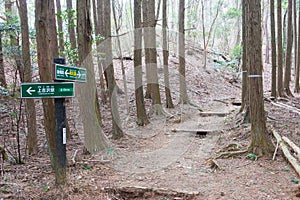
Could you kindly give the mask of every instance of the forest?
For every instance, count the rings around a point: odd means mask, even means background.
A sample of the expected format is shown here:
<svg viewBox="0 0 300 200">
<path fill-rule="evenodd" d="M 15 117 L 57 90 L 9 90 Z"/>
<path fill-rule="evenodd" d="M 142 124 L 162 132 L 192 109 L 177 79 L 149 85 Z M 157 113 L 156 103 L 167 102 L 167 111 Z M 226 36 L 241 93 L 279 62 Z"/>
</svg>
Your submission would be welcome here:
<svg viewBox="0 0 300 200">
<path fill-rule="evenodd" d="M 221 199 L 300 199 L 300 86 L 300 1 L 294 0 L 45 0 L 0 0 L 0 199 L 93 199 L 108 200 L 147 199 L 152 200 Z"/>
</svg>

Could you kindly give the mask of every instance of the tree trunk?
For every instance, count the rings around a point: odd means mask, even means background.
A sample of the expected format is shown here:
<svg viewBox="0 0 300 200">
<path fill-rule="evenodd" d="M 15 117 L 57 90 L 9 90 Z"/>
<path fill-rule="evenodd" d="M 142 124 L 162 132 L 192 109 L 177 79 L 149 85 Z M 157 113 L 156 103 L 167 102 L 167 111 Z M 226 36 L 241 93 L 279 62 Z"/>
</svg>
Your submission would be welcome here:
<svg viewBox="0 0 300 200">
<path fill-rule="evenodd" d="M 184 27 L 185 21 L 184 23 L 185 11 L 185 0 L 180 0 L 179 3 L 179 14 L 178 27 L 178 31 L 179 35 L 178 40 L 179 50 L 178 48 L 179 58 L 179 69 L 180 95 L 179 103 L 188 104 L 190 103 L 187 92 L 186 81 L 185 59 L 185 32 Z"/>
<path fill-rule="evenodd" d="M 163 54 L 164 72 L 165 91 L 166 101 L 166 107 L 169 108 L 174 108 L 174 105 L 172 100 L 170 87 L 169 78 L 169 72 L 168 61 L 169 55 L 168 44 L 167 25 L 167 0 L 163 0 L 162 10 L 163 12 L 162 32 L 163 46 Z"/>
<path fill-rule="evenodd" d="M 9 32 L 10 40 L 10 46 L 15 49 L 12 53 L 15 62 L 15 66 L 17 69 L 18 70 L 21 82 L 23 82 L 24 78 L 24 71 L 23 67 L 21 63 L 21 58 L 20 51 L 21 53 L 19 42 L 19 35 L 11 32 Z M 6 0 L 5 3 L 5 12 L 7 23 L 11 23 L 12 20 L 14 20 L 12 16 L 14 15 L 13 11 L 14 11 L 12 8 L 13 2 L 9 0 Z"/>
<path fill-rule="evenodd" d="M 64 56 L 63 54 L 64 50 L 64 38 L 63 25 L 63 21 L 61 16 L 59 17 L 57 17 L 58 32 L 59 42 L 59 53 L 63 58 Z M 61 13 L 62 12 L 61 7 L 61 5 L 60 0 L 56 0 L 56 3 L 57 13 Z"/>
<path fill-rule="evenodd" d="M 266 127 L 266 118 L 264 108 L 263 85 L 263 81 L 262 72 L 263 68 L 262 63 L 262 47 L 261 24 L 261 0 L 252 0 L 247 2 L 249 6 L 248 15 L 249 15 L 248 22 L 248 33 L 247 52 L 249 68 L 249 89 L 250 105 L 251 127 L 251 134 L 252 138 L 251 143 L 249 150 L 253 153 L 259 156 L 268 154 L 272 154 L 273 148 L 270 138 L 268 138 Z"/>
<path fill-rule="evenodd" d="M 290 89 L 291 73 L 291 67 L 292 53 L 293 39 L 293 35 L 292 16 L 292 8 L 293 2 L 292 0 L 288 0 L 288 16 L 287 39 L 287 46 L 285 60 L 285 68 L 284 85 L 284 89 L 285 93 L 289 96 L 292 96 L 292 93 Z"/>
<path fill-rule="evenodd" d="M 283 79 L 283 51 L 282 32 L 282 2 L 281 0 L 277 0 L 277 49 L 278 53 L 277 57 L 278 75 L 277 84 L 278 94 L 281 98 L 282 97 L 284 96 Z"/>
<path fill-rule="evenodd" d="M 103 61 L 103 55 L 101 58 L 101 54 L 103 54 L 104 49 L 102 44 L 100 43 L 103 41 L 98 41 L 97 39 L 97 59 L 99 75 L 100 82 L 101 98 L 103 104 L 106 104 L 107 102 L 106 85 L 105 87 L 104 76 L 103 67 L 105 64 Z M 95 29 L 96 36 L 101 37 L 103 37 L 103 33 L 102 33 L 104 28 L 103 23 L 103 14 L 104 10 L 103 5 L 103 0 L 97 0 L 97 12 L 94 12 L 94 18 L 97 17 L 97 19 L 94 19 Z"/>
<path fill-rule="evenodd" d="M 148 61 L 146 55 L 146 68 L 148 68 L 147 72 L 147 84 L 150 85 L 151 90 L 152 106 L 152 112 L 157 115 L 161 115 L 165 113 L 162 107 L 158 81 L 157 62 L 156 40 L 156 34 L 155 27 L 156 23 L 155 16 L 155 1 L 148 0 L 144 0 L 145 4 L 147 4 L 147 16 L 146 20 L 148 21 L 147 24 L 149 26 L 145 27 L 144 26 L 144 30 L 145 52 L 148 51 Z M 144 6 L 143 9 L 145 9 Z M 144 21 L 145 23 L 145 18 Z"/>
<path fill-rule="evenodd" d="M 49 23 L 49 31 L 48 31 L 50 38 L 50 49 L 52 52 L 53 58 L 58 58 L 58 46 L 57 33 L 56 20 L 55 9 L 55 5 L 54 0 L 49 0 L 49 19 L 48 17 Z"/>
<path fill-rule="evenodd" d="M 299 81 L 300 67 L 300 7 L 299 5 L 298 16 L 299 16 L 298 21 L 298 47 L 297 45 L 298 49 L 296 57 L 297 55 L 297 61 L 295 76 L 295 87 L 294 91 L 295 93 L 299 93 L 300 91 Z"/>
<path fill-rule="evenodd" d="M 107 145 L 105 136 L 101 128 L 99 121 L 100 116 L 98 116 L 99 112 L 96 100 L 97 95 L 96 90 L 96 84 L 94 70 L 92 58 L 92 39 L 91 30 L 92 32 L 90 13 L 90 6 L 91 8 L 90 0 L 77 0 L 77 24 L 78 46 L 78 50 L 79 60 L 81 67 L 86 67 L 87 71 L 87 82 L 83 84 L 78 84 L 77 86 L 80 111 L 83 123 L 84 132 L 85 140 L 84 139 L 85 146 L 89 153 L 93 153 L 105 149 Z"/>
<path fill-rule="evenodd" d="M 119 36 L 119 30 L 120 28 L 117 21 L 116 12 L 115 6 L 113 6 L 112 9 L 113 13 L 113 17 L 115 25 L 115 27 L 117 38 L 118 58 L 119 56 L 120 60 L 121 68 L 123 79 L 124 87 L 126 111 L 127 111 L 127 115 L 129 115 L 130 111 L 129 105 L 128 96 L 127 82 L 125 69 L 123 59 L 123 55 L 122 51 L 121 44 Z M 112 0 L 112 4 L 115 5 L 116 1 L 115 3 L 115 0 Z M 121 15 L 123 14 L 121 13 L 120 13 Z"/>
<path fill-rule="evenodd" d="M 240 111 L 241 112 L 243 112 L 243 122 L 245 123 L 249 123 L 250 121 L 249 95 L 248 78 L 248 66 L 249 66 L 247 62 L 247 41 L 248 35 L 247 31 L 248 17 L 247 13 L 248 11 L 248 2 L 247 0 L 243 0 L 242 3 L 242 8 L 243 12 L 242 17 L 242 41 L 243 45 L 242 64 L 242 105 Z"/>
<path fill-rule="evenodd" d="M 296 0 L 293 0 L 293 27 L 294 35 L 293 33 L 294 39 L 294 66 L 293 64 L 295 71 L 297 67 L 297 44 L 298 46 L 297 39 L 298 41 L 297 34 L 297 7 Z"/>
<path fill-rule="evenodd" d="M 41 82 L 52 82 L 53 80 L 52 73 L 53 75 L 52 62 L 53 59 L 50 47 L 51 40 L 49 30 L 50 32 L 49 25 L 49 18 L 48 20 L 49 15 L 48 11 L 49 11 L 49 0 L 35 0 L 35 9 L 36 7 L 35 14 L 36 37 L 37 45 L 37 52 L 39 71 L 40 78 Z M 44 123 L 46 136 L 48 143 L 49 147 L 49 151 L 52 167 L 55 170 L 54 159 L 56 158 L 55 151 L 55 146 L 54 123 L 54 100 L 50 98 L 46 98 L 42 100 L 43 104 L 44 116 Z"/>
<path fill-rule="evenodd" d="M 153 98 L 151 96 L 152 92 L 152 88 L 150 73 L 151 75 L 151 67 L 149 63 L 150 63 L 150 45 L 149 43 L 150 41 L 148 37 L 150 34 L 150 20 L 148 14 L 149 16 L 148 0 L 142 0 L 142 5 L 143 19 L 144 45 L 145 56 L 146 74 L 146 79 L 147 83 L 146 90 L 145 98 L 149 99 Z"/>
<path fill-rule="evenodd" d="M 265 35 L 266 40 L 265 43 L 266 41 L 265 57 L 265 62 L 269 64 L 270 62 L 270 49 L 269 34 L 268 24 L 270 23 L 268 23 L 269 17 L 269 10 L 266 8 L 265 9 L 266 11 L 264 23 Z M 266 6 L 267 8 L 267 5 L 265 5 Z"/>
<path fill-rule="evenodd" d="M 142 34 L 141 13 L 141 4 L 142 4 L 141 0 L 134 0 L 134 29 L 135 27 L 134 36 L 134 66 L 135 88 L 135 96 L 136 100 L 137 116 L 137 124 L 141 126 L 147 125 L 149 122 L 145 107 L 143 92 L 142 68 Z"/>
<path fill-rule="evenodd" d="M 109 93 L 110 102 L 112 119 L 113 131 L 113 138 L 116 139 L 123 137 L 123 132 L 121 127 L 121 123 L 119 114 L 117 98 L 117 93 L 118 87 L 115 80 L 112 56 L 112 51 L 111 30 L 111 4 L 110 0 L 104 0 L 104 26 L 103 35 L 105 39 L 104 44 L 105 53 L 106 57 L 105 65 L 105 69 L 107 76 L 107 81 Z"/>
<path fill-rule="evenodd" d="M 73 11 L 72 13 L 73 9 L 72 0 L 66 0 L 68 13 L 68 28 L 69 38 L 71 45 L 71 50 L 76 49 L 77 45 L 76 40 L 76 36 L 74 26 L 75 28 L 74 20 L 73 18 L 75 17 Z"/>
<path fill-rule="evenodd" d="M 277 54 L 276 47 L 276 37 L 275 28 L 276 30 L 275 23 L 275 11 L 274 0 L 270 0 L 270 9 L 271 27 L 271 36 L 272 60 L 272 77 L 271 92 L 271 96 L 275 98 L 276 98 L 277 94 L 276 96 L 277 89 L 276 84 L 277 79 L 276 78 L 277 74 L 276 73 L 277 67 L 276 58 Z"/>
<path fill-rule="evenodd" d="M 20 0 L 19 12 L 20 18 L 21 27 L 22 43 L 22 57 L 24 69 L 24 82 L 32 82 L 32 77 L 31 62 L 29 40 L 29 32 L 27 10 L 27 4 L 26 0 Z M 27 136 L 28 144 L 28 148 L 29 154 L 37 153 L 36 152 L 38 147 L 37 146 L 37 140 L 36 119 L 36 111 L 35 106 L 34 99 L 26 99 L 25 104 L 26 102 L 26 113 L 28 132 L 28 138 Z"/>
<path fill-rule="evenodd" d="M 2 37 L 2 33 L 0 33 L 0 86 L 2 86 L 6 88 L 7 86 L 5 75 L 4 65 L 3 54 L 3 50 Z"/>
<path fill-rule="evenodd" d="M 203 41 L 204 55 L 203 68 L 206 69 L 207 61 L 207 52 L 206 39 L 205 32 L 206 34 L 205 25 L 205 19 L 204 15 L 205 16 L 204 12 L 205 12 L 204 0 L 201 0 L 201 15 L 202 27 Z"/>
</svg>

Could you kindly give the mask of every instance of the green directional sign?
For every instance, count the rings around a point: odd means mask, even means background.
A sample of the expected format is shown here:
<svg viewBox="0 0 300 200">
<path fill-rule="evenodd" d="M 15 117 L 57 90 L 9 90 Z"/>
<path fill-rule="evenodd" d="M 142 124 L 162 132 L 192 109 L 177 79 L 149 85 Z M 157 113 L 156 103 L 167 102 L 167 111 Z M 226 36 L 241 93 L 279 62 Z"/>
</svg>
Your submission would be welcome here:
<svg viewBox="0 0 300 200">
<path fill-rule="evenodd" d="M 55 64 L 55 80 L 62 80 L 71 81 L 86 82 L 86 69 L 82 68 L 72 67 L 67 66 L 58 64 Z"/>
<path fill-rule="evenodd" d="M 73 82 L 63 82 L 59 83 L 25 83 L 21 84 L 21 98 L 57 98 L 74 97 L 75 93 L 75 89 L 74 84 Z"/>
</svg>

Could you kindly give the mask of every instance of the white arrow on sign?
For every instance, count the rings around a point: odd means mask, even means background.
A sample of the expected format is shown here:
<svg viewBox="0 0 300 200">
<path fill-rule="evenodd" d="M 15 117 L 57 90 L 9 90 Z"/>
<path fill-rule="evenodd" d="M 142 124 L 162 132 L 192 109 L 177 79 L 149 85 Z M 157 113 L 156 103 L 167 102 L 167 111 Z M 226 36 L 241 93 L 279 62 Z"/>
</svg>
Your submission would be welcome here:
<svg viewBox="0 0 300 200">
<path fill-rule="evenodd" d="M 25 91 L 30 95 L 32 95 L 32 92 L 36 92 L 36 90 L 32 90 L 31 91 L 32 87 L 30 87 Z"/>
<path fill-rule="evenodd" d="M 65 76 L 68 77 L 69 73 L 67 69 L 65 72 Z"/>
<path fill-rule="evenodd" d="M 79 70 L 77 75 L 79 79 L 81 76 L 81 74 Z"/>
</svg>

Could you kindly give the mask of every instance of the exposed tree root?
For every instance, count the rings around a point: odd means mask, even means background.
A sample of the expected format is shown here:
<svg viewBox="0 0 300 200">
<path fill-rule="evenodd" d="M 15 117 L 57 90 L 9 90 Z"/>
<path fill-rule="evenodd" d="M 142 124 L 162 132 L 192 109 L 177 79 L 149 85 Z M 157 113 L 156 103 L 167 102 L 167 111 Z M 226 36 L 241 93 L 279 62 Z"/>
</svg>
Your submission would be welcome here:
<svg viewBox="0 0 300 200">
<path fill-rule="evenodd" d="M 216 156 L 214 159 L 227 158 L 229 158 L 235 156 L 242 155 L 248 152 L 248 149 L 239 151 L 228 152 L 224 152 Z"/>
</svg>

